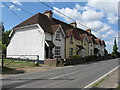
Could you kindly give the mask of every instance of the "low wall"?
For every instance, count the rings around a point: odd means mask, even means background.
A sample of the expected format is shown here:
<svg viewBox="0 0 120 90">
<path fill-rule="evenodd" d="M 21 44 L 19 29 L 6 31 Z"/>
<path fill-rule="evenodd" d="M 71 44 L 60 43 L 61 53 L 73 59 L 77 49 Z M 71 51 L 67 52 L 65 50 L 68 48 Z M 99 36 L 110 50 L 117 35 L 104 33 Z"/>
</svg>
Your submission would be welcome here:
<svg viewBox="0 0 120 90">
<path fill-rule="evenodd" d="M 44 62 L 45 65 L 52 67 L 64 66 L 64 62 L 60 59 L 61 60 L 55 59 L 45 59 Z"/>
</svg>

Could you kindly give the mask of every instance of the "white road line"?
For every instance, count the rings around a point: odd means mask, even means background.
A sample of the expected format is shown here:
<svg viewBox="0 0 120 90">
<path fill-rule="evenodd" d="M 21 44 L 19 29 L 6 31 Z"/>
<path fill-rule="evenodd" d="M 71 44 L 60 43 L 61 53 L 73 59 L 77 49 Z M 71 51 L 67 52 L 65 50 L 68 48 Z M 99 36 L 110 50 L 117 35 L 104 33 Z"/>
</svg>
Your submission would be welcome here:
<svg viewBox="0 0 120 90">
<path fill-rule="evenodd" d="M 76 73 L 80 71 L 76 71 L 74 72 L 62 75 L 55 77 L 49 79 L 51 80 L 56 79 L 64 76 L 67 75 L 75 74 Z"/>
<path fill-rule="evenodd" d="M 120 67 L 120 66 L 119 66 L 115 68 L 110 71 L 104 75 L 93 82 L 84 87 L 82 90 L 87 89 L 85 88 L 91 88 L 94 83 L 98 82 L 100 80 L 108 75 Z M 90 86 L 91 86 L 91 87 L 90 87 Z"/>
<path fill-rule="evenodd" d="M 14 87 L 17 88 L 21 88 L 27 86 L 25 85 L 21 85 L 23 86 Z"/>
</svg>

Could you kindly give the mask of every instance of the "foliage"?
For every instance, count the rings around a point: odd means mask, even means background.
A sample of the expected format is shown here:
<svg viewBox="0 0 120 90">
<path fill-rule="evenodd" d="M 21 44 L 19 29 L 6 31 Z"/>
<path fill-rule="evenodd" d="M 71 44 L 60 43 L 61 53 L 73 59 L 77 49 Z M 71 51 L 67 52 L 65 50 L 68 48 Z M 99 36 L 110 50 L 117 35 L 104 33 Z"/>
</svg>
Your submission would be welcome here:
<svg viewBox="0 0 120 90">
<path fill-rule="evenodd" d="M 3 55 L 7 56 L 6 55 L 6 48 L 10 41 L 9 35 L 11 31 L 12 30 L 6 31 L 5 30 L 5 29 L 2 23 L 2 41 L 0 43 L 0 50 L 2 50 Z"/>
<path fill-rule="evenodd" d="M 3 32 L 2 39 L 2 43 L 6 45 L 7 46 L 9 44 L 10 40 L 9 35 L 11 31 L 10 29 L 9 31 L 7 31 Z"/>
<path fill-rule="evenodd" d="M 76 59 L 80 59 L 80 56 L 79 55 L 75 55 L 71 58 Z"/>
<path fill-rule="evenodd" d="M 116 41 L 116 37 L 114 41 L 113 51 L 111 55 L 113 55 L 111 56 L 115 58 L 118 57 L 119 54 L 117 50 L 118 50 L 117 44 Z"/>
</svg>

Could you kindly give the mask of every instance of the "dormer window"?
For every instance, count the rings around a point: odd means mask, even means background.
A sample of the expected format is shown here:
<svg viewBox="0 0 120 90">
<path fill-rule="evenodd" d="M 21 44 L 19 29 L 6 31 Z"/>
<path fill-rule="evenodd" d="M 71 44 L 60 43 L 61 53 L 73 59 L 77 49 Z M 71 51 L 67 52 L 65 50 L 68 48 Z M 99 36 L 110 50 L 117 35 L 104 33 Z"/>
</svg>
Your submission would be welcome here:
<svg viewBox="0 0 120 90">
<path fill-rule="evenodd" d="M 56 34 L 56 40 L 60 40 L 60 31 L 57 31 Z"/>
</svg>

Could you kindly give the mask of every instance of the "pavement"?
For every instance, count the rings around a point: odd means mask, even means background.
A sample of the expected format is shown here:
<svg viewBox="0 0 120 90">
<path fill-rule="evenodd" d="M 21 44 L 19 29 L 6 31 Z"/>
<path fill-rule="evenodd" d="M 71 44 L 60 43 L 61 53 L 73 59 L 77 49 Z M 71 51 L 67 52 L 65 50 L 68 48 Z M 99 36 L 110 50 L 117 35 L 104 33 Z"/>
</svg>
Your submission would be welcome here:
<svg viewBox="0 0 120 90">
<path fill-rule="evenodd" d="M 107 73 L 118 66 L 118 59 L 114 59 L 112 60 L 101 61 L 97 62 L 84 64 L 76 65 L 72 67 L 56 69 L 47 71 L 39 72 L 26 73 L 24 74 L 13 76 L 2 77 L 2 85 L 1 87 L 7 90 L 14 90 L 16 88 L 32 88 L 34 89 L 45 88 L 43 89 L 48 88 L 70 88 L 74 90 L 77 89 L 82 89 L 93 82 Z"/>
<path fill-rule="evenodd" d="M 95 88 L 117 88 L 118 86 L 118 69 L 116 70 L 104 78 L 104 80 L 98 84 Z"/>
</svg>

